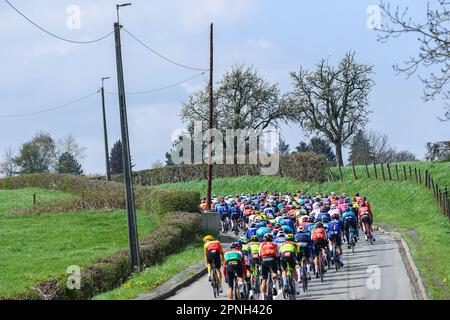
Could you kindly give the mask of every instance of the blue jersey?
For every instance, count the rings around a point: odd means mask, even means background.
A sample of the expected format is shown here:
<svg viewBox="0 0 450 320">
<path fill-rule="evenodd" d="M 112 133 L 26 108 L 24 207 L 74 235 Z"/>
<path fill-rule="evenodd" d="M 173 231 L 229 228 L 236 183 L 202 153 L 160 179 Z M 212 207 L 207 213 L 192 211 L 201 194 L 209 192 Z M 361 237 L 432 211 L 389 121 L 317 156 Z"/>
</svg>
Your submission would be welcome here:
<svg viewBox="0 0 450 320">
<path fill-rule="evenodd" d="M 267 215 L 268 214 L 274 214 L 275 212 L 274 208 L 270 207 L 266 208 L 265 208 L 263 212 Z"/>
<path fill-rule="evenodd" d="M 328 233 L 329 235 L 334 234 L 340 234 L 340 233 L 342 229 L 342 225 L 341 221 L 337 220 L 334 220 L 328 223 Z"/>
<path fill-rule="evenodd" d="M 288 219 L 284 218 L 280 221 L 280 225 L 283 226 L 288 226 L 292 229 L 294 229 L 294 223 L 291 219 L 287 218 Z"/>
<path fill-rule="evenodd" d="M 317 215 L 316 219 L 325 223 L 328 223 L 331 219 L 331 217 L 329 213 L 321 213 L 317 214 Z"/>
<path fill-rule="evenodd" d="M 262 239 L 265 234 L 271 233 L 271 229 L 267 227 L 262 227 L 258 229 L 256 233 L 259 238 Z"/>
<path fill-rule="evenodd" d="M 286 238 L 284 237 L 276 237 L 276 240 L 275 238 L 274 243 L 278 244 L 282 244 L 286 242 Z"/>
<path fill-rule="evenodd" d="M 353 218 L 356 222 L 357 220 L 356 216 L 353 211 L 345 211 L 343 215 L 342 216 L 342 220 L 345 221 L 346 219 Z"/>
<path fill-rule="evenodd" d="M 308 245 L 311 241 L 311 238 L 309 233 L 301 232 L 302 233 L 297 233 L 295 237 L 295 241 L 298 243 L 308 243 Z"/>
<path fill-rule="evenodd" d="M 249 239 L 253 236 L 257 234 L 257 230 L 259 229 L 256 228 L 251 228 L 247 230 L 245 236 L 248 240 Z"/>
<path fill-rule="evenodd" d="M 291 227 L 287 225 L 280 226 L 283 228 L 285 234 L 293 234 L 294 232 L 292 227 L 291 229 Z"/>
<path fill-rule="evenodd" d="M 228 206 L 224 206 L 220 205 L 216 210 L 219 214 L 224 215 L 229 213 L 229 209 Z"/>
</svg>

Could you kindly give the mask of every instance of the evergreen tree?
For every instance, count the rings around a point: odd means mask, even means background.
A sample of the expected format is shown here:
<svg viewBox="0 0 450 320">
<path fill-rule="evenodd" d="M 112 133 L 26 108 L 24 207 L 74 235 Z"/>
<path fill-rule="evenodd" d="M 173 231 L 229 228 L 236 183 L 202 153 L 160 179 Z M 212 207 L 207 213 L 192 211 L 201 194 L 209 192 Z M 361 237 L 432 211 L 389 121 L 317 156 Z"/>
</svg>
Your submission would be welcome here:
<svg viewBox="0 0 450 320">
<path fill-rule="evenodd" d="M 312 137 L 309 142 L 310 143 L 302 142 L 296 147 L 296 152 L 312 152 L 323 155 L 328 163 L 330 164 L 328 165 L 334 165 L 336 160 L 336 157 L 331 146 L 326 140 L 316 136 L 317 137 Z"/>
<path fill-rule="evenodd" d="M 73 155 L 68 152 L 65 152 L 59 157 L 56 169 L 58 173 L 62 173 L 78 175 L 82 175 L 83 173 L 81 166 Z"/>
<path fill-rule="evenodd" d="M 110 166 L 111 174 L 113 175 L 122 174 L 123 172 L 123 164 L 122 149 L 122 145 L 121 140 L 117 140 L 114 144 L 111 150 L 110 155 Z"/>
<path fill-rule="evenodd" d="M 279 151 L 280 155 L 289 155 L 290 151 L 290 147 L 284 140 L 280 138 L 279 145 Z"/>
<path fill-rule="evenodd" d="M 349 162 L 353 162 L 355 164 L 359 164 L 372 163 L 375 159 L 374 152 L 372 147 L 367 136 L 366 135 L 363 130 L 358 130 L 354 137 L 350 147 L 350 151 Z"/>
</svg>

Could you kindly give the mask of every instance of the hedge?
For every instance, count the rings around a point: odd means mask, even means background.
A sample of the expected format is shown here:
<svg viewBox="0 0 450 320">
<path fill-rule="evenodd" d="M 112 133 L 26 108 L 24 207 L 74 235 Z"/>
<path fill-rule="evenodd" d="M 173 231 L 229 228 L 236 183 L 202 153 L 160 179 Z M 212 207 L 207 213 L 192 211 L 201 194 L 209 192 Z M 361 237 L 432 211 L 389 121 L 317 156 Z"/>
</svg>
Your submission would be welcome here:
<svg viewBox="0 0 450 320">
<path fill-rule="evenodd" d="M 45 174 L 34 174 L 5 178 L 0 181 L 0 189 L 42 188 L 47 189 L 51 189 L 74 194 L 76 198 L 65 200 L 59 200 L 43 204 L 39 204 L 35 207 L 31 208 L 22 208 L 13 210 L 11 214 L 34 214 L 84 211 L 88 210 L 109 209 L 114 210 L 126 208 L 124 189 L 123 184 L 115 182 L 108 182 L 101 180 L 101 177 L 92 178 L 72 175 L 43 173 Z M 197 212 L 200 199 L 200 193 L 179 191 L 177 193 L 135 186 L 135 200 L 137 208 L 145 210 L 150 213 L 159 215 L 177 211 L 192 212 Z"/>
<path fill-rule="evenodd" d="M 67 283 L 68 275 L 62 275 L 50 277 L 37 283 L 34 287 L 27 290 L 23 293 L 9 299 L 16 300 L 82 300 L 89 299 L 98 294 L 115 289 L 121 285 L 132 275 L 133 271 L 130 266 L 128 250 L 123 250 L 113 254 L 109 257 L 101 259 L 89 265 L 81 270 L 81 290 L 71 290 L 67 288 Z M 152 266 L 162 262 L 166 257 L 183 249 L 187 244 L 196 240 L 200 234 L 201 215 L 196 213 L 183 213 L 171 213 L 162 226 L 140 242 L 140 254 L 141 264 L 143 268 Z"/>
<path fill-rule="evenodd" d="M 314 182 L 319 183 L 325 181 L 326 166 L 326 162 L 324 157 L 311 152 L 306 153 L 296 153 L 286 156 L 280 157 L 280 168 L 276 176 L 294 178 L 300 182 Z M 208 171 L 206 163 L 201 165 L 189 165 L 171 166 L 147 170 L 139 171 L 133 173 L 133 180 L 136 185 L 150 186 L 168 183 L 186 182 L 196 180 L 206 180 Z M 248 164 L 242 165 L 235 165 L 220 164 L 214 165 L 213 178 L 225 178 L 241 176 L 256 176 L 261 175 L 260 165 L 252 165 Z M 112 180 L 119 182 L 123 181 L 123 175 L 115 175 Z"/>
</svg>

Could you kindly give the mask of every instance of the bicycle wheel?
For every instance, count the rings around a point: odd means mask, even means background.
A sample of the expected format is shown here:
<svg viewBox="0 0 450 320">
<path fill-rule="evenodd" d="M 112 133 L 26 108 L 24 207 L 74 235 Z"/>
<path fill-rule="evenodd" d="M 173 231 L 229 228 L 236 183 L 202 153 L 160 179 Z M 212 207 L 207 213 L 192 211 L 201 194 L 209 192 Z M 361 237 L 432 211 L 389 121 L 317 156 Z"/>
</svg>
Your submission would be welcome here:
<svg viewBox="0 0 450 320">
<path fill-rule="evenodd" d="M 322 282 L 324 282 L 323 276 L 324 276 L 323 268 L 324 269 L 323 263 L 323 259 L 322 252 L 320 252 L 319 257 L 319 273 L 321 281 Z"/>
<path fill-rule="evenodd" d="M 340 259 L 339 259 L 340 257 L 338 251 L 337 252 L 337 247 L 336 243 L 333 244 L 334 260 L 335 268 L 336 272 L 338 272 L 340 268 Z"/>
<path fill-rule="evenodd" d="M 308 280 L 306 263 L 303 267 L 303 273 L 302 278 L 303 290 L 305 293 L 308 289 Z"/>
<path fill-rule="evenodd" d="M 289 277 L 289 282 L 288 280 L 289 288 L 289 296 L 290 300 L 296 300 L 295 283 L 293 279 L 291 278 L 293 277 Z"/>
</svg>

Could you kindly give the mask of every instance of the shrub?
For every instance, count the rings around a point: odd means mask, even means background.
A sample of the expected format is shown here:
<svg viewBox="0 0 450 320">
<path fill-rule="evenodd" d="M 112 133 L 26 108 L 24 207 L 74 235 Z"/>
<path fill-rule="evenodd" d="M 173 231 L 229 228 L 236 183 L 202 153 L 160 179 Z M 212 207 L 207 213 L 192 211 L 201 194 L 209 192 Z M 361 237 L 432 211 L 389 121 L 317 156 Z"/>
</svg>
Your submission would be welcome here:
<svg viewBox="0 0 450 320">
<path fill-rule="evenodd" d="M 50 277 L 38 283 L 32 288 L 10 299 L 15 300 L 72 300 L 89 299 L 97 294 L 111 290 L 123 284 L 132 274 L 132 269 L 130 266 L 128 250 L 122 250 L 110 256 L 99 260 L 82 269 L 81 274 L 81 290 L 68 290 L 67 285 L 68 275 L 63 275 Z M 167 216 L 165 224 L 140 242 L 140 251 L 141 265 L 144 267 L 152 266 L 161 262 L 168 256 L 177 252 L 196 239 L 200 233 L 200 214 L 194 213 L 174 213 Z"/>
<path fill-rule="evenodd" d="M 326 166 L 325 156 L 310 152 L 304 153 L 296 153 L 289 155 L 280 157 L 280 169 L 277 175 L 283 177 L 294 178 L 300 182 L 311 182 L 320 183 L 325 180 Z M 202 180 L 207 179 L 207 164 L 200 165 L 189 165 L 171 166 L 135 172 L 133 174 L 133 180 L 136 185 L 150 186 L 168 183 L 186 182 L 196 180 Z M 259 165 L 243 164 L 245 165 L 234 165 L 220 164 L 214 166 L 213 174 L 215 178 L 224 178 L 244 176 L 257 176 L 261 174 Z M 113 176 L 113 180 L 119 182 L 123 181 L 123 175 Z"/>
<path fill-rule="evenodd" d="M 172 190 L 152 190 L 149 194 L 149 213 L 158 215 L 162 216 L 170 212 L 180 211 L 187 212 L 199 212 L 200 193 L 196 192 L 183 192 Z"/>
</svg>

